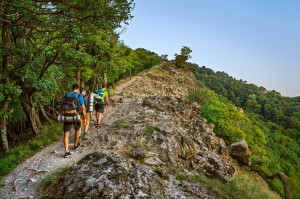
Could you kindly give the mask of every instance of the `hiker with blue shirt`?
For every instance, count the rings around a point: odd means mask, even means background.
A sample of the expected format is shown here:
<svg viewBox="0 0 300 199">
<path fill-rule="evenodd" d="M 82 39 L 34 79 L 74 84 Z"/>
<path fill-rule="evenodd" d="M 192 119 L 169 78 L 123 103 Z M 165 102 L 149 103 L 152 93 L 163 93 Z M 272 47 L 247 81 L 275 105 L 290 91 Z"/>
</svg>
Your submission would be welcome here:
<svg viewBox="0 0 300 199">
<path fill-rule="evenodd" d="M 95 100 L 95 106 L 96 112 L 97 124 L 96 128 L 99 128 L 100 126 L 101 119 L 104 112 L 104 106 L 105 102 L 108 103 L 108 94 L 106 90 L 107 88 L 105 84 L 101 89 L 97 89 L 94 93 L 99 95 L 99 96 L 103 98 L 101 101 L 97 100 Z"/>
<path fill-rule="evenodd" d="M 86 112 L 85 105 L 83 97 L 79 92 L 79 90 L 80 86 L 78 84 L 74 84 L 72 90 L 73 88 L 73 92 L 67 92 L 63 99 L 62 112 L 63 116 L 73 116 L 74 118 L 80 114 L 81 111 L 82 113 L 83 121 L 83 125 L 86 125 Z M 79 138 L 80 136 L 81 122 L 80 120 L 78 121 L 68 122 L 64 122 L 64 138 L 65 154 L 65 158 L 67 158 L 71 156 L 71 154 L 69 148 L 69 136 L 72 125 L 74 126 L 75 130 L 75 137 L 74 150 L 76 150 L 80 147 Z"/>
</svg>

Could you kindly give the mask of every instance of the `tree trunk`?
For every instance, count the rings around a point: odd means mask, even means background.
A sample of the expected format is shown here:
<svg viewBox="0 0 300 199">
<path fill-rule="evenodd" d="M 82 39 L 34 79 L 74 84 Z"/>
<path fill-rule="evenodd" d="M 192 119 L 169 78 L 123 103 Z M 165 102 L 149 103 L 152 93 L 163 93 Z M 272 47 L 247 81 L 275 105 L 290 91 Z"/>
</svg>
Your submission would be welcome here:
<svg viewBox="0 0 300 199">
<path fill-rule="evenodd" d="M 38 135 L 39 133 L 39 129 L 38 125 L 36 121 L 35 113 L 33 108 L 31 108 L 29 112 L 30 117 L 30 121 L 32 128 L 32 129 L 34 133 L 34 134 Z"/>
<path fill-rule="evenodd" d="M 258 170 L 252 169 L 252 170 L 257 172 L 262 176 L 263 176 L 268 179 L 271 180 L 276 179 L 274 178 L 279 178 L 281 181 L 283 185 L 285 194 L 285 199 L 291 199 L 290 187 L 289 184 L 288 179 L 286 175 L 278 171 L 277 170 L 275 175 L 270 176 L 265 172 L 262 170 Z"/>
<path fill-rule="evenodd" d="M 39 108 L 40 109 L 43 116 L 47 121 L 50 125 L 53 125 L 52 121 L 51 121 L 45 112 L 45 111 L 40 103 L 40 102 L 37 103 Z"/>
<path fill-rule="evenodd" d="M 81 80 L 81 87 L 84 87 L 85 83 L 85 81 L 83 80 Z"/>
<path fill-rule="evenodd" d="M 7 136 L 6 121 L 6 117 L 4 117 L 4 114 L 6 114 L 8 107 L 9 102 L 8 101 L 8 96 L 6 96 L 3 102 L 3 104 L 1 110 L 2 114 L 3 114 L 0 119 L 0 124 L 1 136 L 1 140 L 3 151 L 3 155 L 5 156 L 9 154 L 9 146 Z"/>
<path fill-rule="evenodd" d="M 104 86 L 107 86 L 107 80 L 106 73 L 104 73 Z"/>
<path fill-rule="evenodd" d="M 23 121 L 21 120 L 20 124 L 20 128 L 21 138 L 23 137 Z"/>
<path fill-rule="evenodd" d="M 101 89 L 102 87 L 98 74 L 96 72 L 96 78 L 98 82 L 97 88 L 98 90 L 98 85 L 99 85 Z"/>
<path fill-rule="evenodd" d="M 39 130 L 42 129 L 42 124 L 38 116 L 35 111 L 33 101 L 33 94 L 35 93 L 31 93 L 29 96 L 29 103 L 31 108 L 30 113 L 33 120 Z"/>
<path fill-rule="evenodd" d="M 26 99 L 25 101 L 24 96 L 20 96 L 20 98 L 21 104 L 26 116 L 28 119 L 29 121 L 30 119 L 30 118 L 28 110 L 25 103 Z"/>
<path fill-rule="evenodd" d="M 76 83 L 80 85 L 80 76 L 81 68 L 82 67 L 78 66 L 76 72 Z"/>
<path fill-rule="evenodd" d="M 35 135 L 39 134 L 39 130 L 43 127 L 42 126 L 41 122 L 39 118 L 35 112 L 32 99 L 33 95 L 33 93 L 30 93 L 28 97 L 28 103 L 30 106 L 29 111 L 25 104 L 26 100 L 24 99 L 26 99 L 24 95 L 23 96 L 21 100 L 21 103 L 24 111 L 27 116 L 28 120 L 29 120 L 33 131 Z"/>
<path fill-rule="evenodd" d="M 284 189 L 285 195 L 285 199 L 291 199 L 291 195 L 290 190 L 288 179 L 286 175 L 280 172 L 277 172 L 277 174 L 280 180 L 282 181 Z"/>
<path fill-rule="evenodd" d="M 96 82 L 96 78 L 93 83 L 92 90 L 91 88 L 90 92 L 91 94 L 94 90 Z"/>
<path fill-rule="evenodd" d="M 9 154 L 9 146 L 7 136 L 6 121 L 6 117 L 5 117 L 7 112 L 9 103 L 7 94 L 5 96 L 4 101 L 3 101 L 1 109 L 0 126 L 1 135 L 1 139 L 3 151 L 3 155 L 5 156 Z M 10 83 L 9 81 L 8 70 L 7 66 L 8 56 L 5 51 L 4 49 L 2 52 L 2 71 L 3 75 L 5 78 L 5 86 L 7 86 L 8 87 Z M 2 43 L 6 48 L 7 38 L 6 34 L 7 30 L 7 24 L 4 20 L 2 23 Z M 3 16 L 4 19 L 6 19 L 5 13 Z M 3 12 L 6 13 L 6 9 L 5 8 Z"/>
</svg>

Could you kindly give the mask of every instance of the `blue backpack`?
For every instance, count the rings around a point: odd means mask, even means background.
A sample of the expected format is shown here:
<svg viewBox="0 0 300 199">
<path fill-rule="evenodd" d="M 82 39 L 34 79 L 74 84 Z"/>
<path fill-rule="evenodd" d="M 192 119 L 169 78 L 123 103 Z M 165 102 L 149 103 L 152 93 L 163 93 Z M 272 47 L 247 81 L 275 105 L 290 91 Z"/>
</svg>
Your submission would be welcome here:
<svg viewBox="0 0 300 199">
<path fill-rule="evenodd" d="M 68 116 L 74 116 L 79 114 L 80 112 L 80 95 L 76 92 L 67 92 L 67 93 L 63 98 L 62 110 L 62 114 Z"/>
</svg>

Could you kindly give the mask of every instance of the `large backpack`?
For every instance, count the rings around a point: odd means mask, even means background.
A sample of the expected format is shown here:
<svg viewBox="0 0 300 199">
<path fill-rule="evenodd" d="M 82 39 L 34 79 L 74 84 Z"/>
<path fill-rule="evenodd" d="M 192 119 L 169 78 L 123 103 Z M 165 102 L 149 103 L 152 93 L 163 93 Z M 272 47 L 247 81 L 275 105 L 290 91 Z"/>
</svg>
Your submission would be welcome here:
<svg viewBox="0 0 300 199">
<path fill-rule="evenodd" d="M 101 89 L 97 89 L 94 93 L 99 95 L 102 99 L 101 101 L 96 99 L 94 100 L 95 104 L 102 103 L 100 102 L 104 101 L 103 96 L 106 91 L 105 91 Z"/>
<path fill-rule="evenodd" d="M 76 92 L 67 92 L 67 93 L 63 98 L 62 110 L 62 114 L 68 116 L 74 116 L 79 114 L 80 110 L 80 95 Z"/>
</svg>

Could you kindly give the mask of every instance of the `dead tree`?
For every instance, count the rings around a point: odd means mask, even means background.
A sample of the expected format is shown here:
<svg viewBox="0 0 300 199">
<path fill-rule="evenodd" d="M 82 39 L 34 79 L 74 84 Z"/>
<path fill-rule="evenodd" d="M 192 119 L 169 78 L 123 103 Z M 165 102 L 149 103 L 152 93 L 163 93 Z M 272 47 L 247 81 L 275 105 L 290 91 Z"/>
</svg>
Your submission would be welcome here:
<svg viewBox="0 0 300 199">
<path fill-rule="evenodd" d="M 37 104 L 43 116 L 47 121 L 50 125 L 53 125 L 52 121 L 50 120 L 42 106 L 40 102 L 37 102 Z"/>
<path fill-rule="evenodd" d="M 258 170 L 252 169 L 252 170 L 257 172 L 262 176 L 267 179 L 272 180 L 276 178 L 279 178 L 281 181 L 283 185 L 285 194 L 285 199 L 291 199 L 291 197 L 290 188 L 287 176 L 281 172 L 278 171 L 274 171 L 276 172 L 275 174 L 270 176 L 271 175 L 269 175 L 265 172 L 262 170 Z"/>
</svg>

